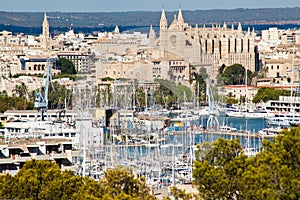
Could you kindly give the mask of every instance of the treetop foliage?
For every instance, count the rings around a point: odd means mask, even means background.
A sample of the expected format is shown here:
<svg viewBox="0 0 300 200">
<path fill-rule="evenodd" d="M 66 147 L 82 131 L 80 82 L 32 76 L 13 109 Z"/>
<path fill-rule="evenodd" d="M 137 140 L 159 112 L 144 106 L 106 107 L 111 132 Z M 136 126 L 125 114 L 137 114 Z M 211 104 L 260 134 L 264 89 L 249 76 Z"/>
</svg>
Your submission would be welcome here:
<svg viewBox="0 0 300 200">
<path fill-rule="evenodd" d="M 155 198 L 149 193 L 149 188 L 147 187 L 144 179 L 135 178 L 132 173 L 132 172 L 124 168 L 119 168 L 108 170 L 105 174 L 104 178 L 98 182 L 92 179 L 86 177 L 76 176 L 72 171 L 66 171 L 62 172 L 57 164 L 49 161 L 39 161 L 34 160 L 28 161 L 25 164 L 15 176 L 7 175 L 0 175 L 0 198 L 7 199 L 69 199 L 91 199 L 95 200 L 97 199 L 101 200 L 114 199 L 150 200 Z"/>
<path fill-rule="evenodd" d="M 59 58 L 59 69 L 61 70 L 61 74 L 75 74 L 77 73 L 74 65 L 73 62 L 65 58 Z"/>
<path fill-rule="evenodd" d="M 290 95 L 290 91 L 266 87 L 261 87 L 263 88 L 260 88 L 254 97 L 252 101 L 255 103 L 266 102 L 270 100 L 279 100 L 279 96 L 288 96 Z"/>
<path fill-rule="evenodd" d="M 219 69 L 219 74 L 220 72 L 223 81 L 225 85 L 245 85 L 246 83 L 246 76 L 245 69 L 242 65 L 238 64 L 235 64 L 230 66 L 224 67 L 226 66 L 221 66 Z M 247 85 L 251 84 L 251 80 L 254 76 L 254 75 L 251 71 L 247 70 Z"/>
<path fill-rule="evenodd" d="M 200 197 L 204 199 L 300 199 L 300 169 L 300 128 L 293 128 L 289 131 L 284 131 L 275 138 L 275 142 L 263 141 L 262 151 L 253 157 L 247 157 L 244 153 L 239 141 L 220 139 L 212 144 L 205 143 L 201 147 L 197 154 L 195 165 L 195 169 L 193 173 L 194 183 L 198 188 Z"/>
<path fill-rule="evenodd" d="M 171 81 L 163 79 L 155 79 L 155 83 L 156 82 L 160 84 L 160 86 L 159 90 L 162 91 L 162 89 L 165 90 L 169 90 L 169 94 L 170 96 L 174 96 L 181 102 L 183 102 L 185 100 L 190 101 L 192 97 L 192 93 L 191 89 L 186 86 L 180 84 L 178 85 L 175 83 Z M 173 98 L 169 97 L 168 99 L 170 100 Z M 176 98 L 174 102 L 175 104 L 176 100 Z M 184 99 L 185 98 L 187 99 Z"/>
</svg>

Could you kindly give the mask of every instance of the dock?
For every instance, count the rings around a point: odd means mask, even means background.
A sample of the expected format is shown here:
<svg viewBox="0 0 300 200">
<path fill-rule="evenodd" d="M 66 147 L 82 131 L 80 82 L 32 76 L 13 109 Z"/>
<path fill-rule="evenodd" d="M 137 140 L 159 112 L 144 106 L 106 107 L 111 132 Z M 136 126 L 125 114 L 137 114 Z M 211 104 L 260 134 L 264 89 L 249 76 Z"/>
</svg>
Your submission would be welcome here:
<svg viewBox="0 0 300 200">
<path fill-rule="evenodd" d="M 269 134 L 271 135 L 264 134 L 254 133 L 243 131 L 235 131 L 237 132 L 229 131 L 223 131 L 205 130 L 201 130 L 203 131 L 191 132 L 191 134 L 210 135 L 228 136 L 241 137 L 259 138 L 273 138 L 277 136 L 276 134 Z M 168 134 L 180 134 L 178 135 L 185 134 L 190 134 L 190 131 L 171 131 L 173 132 L 168 132 Z"/>
</svg>

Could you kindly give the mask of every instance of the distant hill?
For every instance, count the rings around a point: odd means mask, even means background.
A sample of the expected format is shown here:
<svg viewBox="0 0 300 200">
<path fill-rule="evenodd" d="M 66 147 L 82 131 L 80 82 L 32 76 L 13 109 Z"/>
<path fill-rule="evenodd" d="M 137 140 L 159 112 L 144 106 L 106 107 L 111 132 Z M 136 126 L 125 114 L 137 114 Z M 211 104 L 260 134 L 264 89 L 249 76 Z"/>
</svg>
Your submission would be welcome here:
<svg viewBox="0 0 300 200">
<path fill-rule="evenodd" d="M 192 25 L 199 24 L 197 25 L 216 23 L 223 24 L 224 21 L 228 24 L 241 22 L 243 24 L 300 24 L 300 7 L 294 8 L 272 8 L 250 9 L 237 9 L 227 10 L 223 9 L 207 10 L 197 10 L 193 11 L 183 10 L 183 16 L 186 22 Z M 116 25 L 123 26 L 133 26 L 140 27 L 152 25 L 154 26 L 158 26 L 161 12 L 143 11 L 130 11 L 128 12 L 89 12 L 83 13 L 75 12 L 77 13 L 67 12 L 50 12 L 46 14 L 49 16 L 49 22 L 51 27 L 61 28 L 72 27 L 84 27 L 88 28 L 113 27 Z M 8 12 L 0 11 L 0 24 L 4 25 L 28 27 L 41 27 L 43 19 L 43 13 L 39 12 Z M 169 24 L 173 20 L 174 14 L 178 14 L 176 10 L 171 12 L 166 12 Z"/>
</svg>

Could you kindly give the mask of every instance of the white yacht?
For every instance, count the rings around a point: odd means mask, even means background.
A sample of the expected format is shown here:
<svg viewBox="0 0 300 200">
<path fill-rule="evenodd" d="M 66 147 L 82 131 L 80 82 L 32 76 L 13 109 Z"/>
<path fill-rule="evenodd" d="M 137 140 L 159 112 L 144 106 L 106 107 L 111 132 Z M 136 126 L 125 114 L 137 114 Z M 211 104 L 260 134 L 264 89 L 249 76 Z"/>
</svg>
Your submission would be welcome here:
<svg viewBox="0 0 300 200">
<path fill-rule="evenodd" d="M 275 117 L 275 114 L 269 111 L 260 109 L 256 109 L 254 110 L 248 110 L 245 112 L 243 112 L 244 117 L 247 118 L 266 118 Z"/>
<path fill-rule="evenodd" d="M 275 126 L 288 127 L 292 125 L 290 124 L 300 124 L 300 113 L 276 113 L 274 117 L 271 117 L 267 118 L 267 124 L 270 126 Z"/>
<path fill-rule="evenodd" d="M 280 95 L 279 100 L 274 100 L 268 101 L 266 105 L 266 109 L 274 113 L 274 117 L 267 117 L 267 124 L 273 126 L 279 126 L 288 127 L 292 124 L 296 124 L 299 123 L 300 125 L 300 97 L 286 96 L 281 96 Z"/>
<path fill-rule="evenodd" d="M 237 132 L 237 129 L 233 127 L 224 125 L 219 127 L 221 128 L 218 130 L 225 132 Z"/>
<path fill-rule="evenodd" d="M 241 118 L 245 117 L 244 112 L 243 110 L 242 112 L 242 110 L 235 107 L 231 107 L 233 108 L 228 108 L 225 112 L 226 116 L 230 117 L 234 117 Z"/>
<path fill-rule="evenodd" d="M 193 113 L 189 112 L 186 112 L 182 113 L 172 120 L 176 120 L 175 121 L 177 120 L 182 122 L 189 121 L 189 122 L 192 121 L 196 121 L 200 118 L 199 117 L 198 115 L 194 115 Z"/>
<path fill-rule="evenodd" d="M 285 129 L 283 129 L 280 127 L 269 127 L 271 128 L 266 128 L 259 131 L 258 133 L 260 136 L 269 135 L 276 135 L 280 133 L 280 132 L 284 130 Z"/>
<path fill-rule="evenodd" d="M 209 115 L 209 108 L 205 107 L 197 107 L 193 109 L 192 112 L 194 115 L 205 116 Z"/>
</svg>

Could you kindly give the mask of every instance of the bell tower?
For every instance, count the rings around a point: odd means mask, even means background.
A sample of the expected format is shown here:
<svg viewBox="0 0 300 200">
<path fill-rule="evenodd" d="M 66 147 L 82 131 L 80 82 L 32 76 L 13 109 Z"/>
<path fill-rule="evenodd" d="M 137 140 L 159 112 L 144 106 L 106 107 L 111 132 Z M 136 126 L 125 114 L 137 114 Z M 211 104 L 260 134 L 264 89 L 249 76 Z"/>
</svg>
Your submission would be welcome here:
<svg viewBox="0 0 300 200">
<path fill-rule="evenodd" d="M 42 30 L 41 41 L 40 40 L 41 44 L 41 47 L 45 49 L 49 49 L 50 47 L 50 36 L 49 25 L 46 12 L 44 14 L 44 18 L 42 26 Z"/>
<path fill-rule="evenodd" d="M 167 29 L 168 24 L 167 23 L 167 18 L 166 17 L 164 8 L 163 8 L 160 21 L 160 31 L 166 31 Z"/>
</svg>

